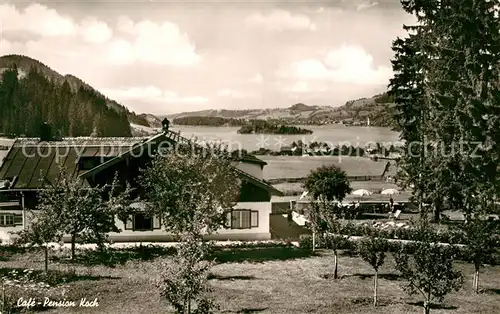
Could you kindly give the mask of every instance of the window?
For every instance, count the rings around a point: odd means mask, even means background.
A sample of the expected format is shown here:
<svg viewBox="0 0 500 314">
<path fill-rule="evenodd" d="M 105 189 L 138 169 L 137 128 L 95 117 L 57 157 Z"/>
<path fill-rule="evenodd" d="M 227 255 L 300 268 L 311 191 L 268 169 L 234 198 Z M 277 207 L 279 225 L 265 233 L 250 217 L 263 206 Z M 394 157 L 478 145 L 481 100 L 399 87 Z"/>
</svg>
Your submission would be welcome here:
<svg viewBox="0 0 500 314">
<path fill-rule="evenodd" d="M 231 218 L 230 222 L 232 223 L 230 225 L 231 229 L 249 229 L 253 227 L 258 227 L 258 211 L 247 210 L 243 209 L 244 210 L 234 210 L 227 216 Z"/>
<path fill-rule="evenodd" d="M 150 217 L 143 213 L 138 213 L 133 215 L 126 221 L 125 226 L 125 230 L 142 231 L 148 231 L 156 229 L 161 229 L 161 222 L 160 218 L 156 217 Z"/>
<path fill-rule="evenodd" d="M 2 214 L 4 215 L 0 215 L 0 226 L 5 226 L 3 227 L 10 226 L 14 226 L 17 224 L 15 223 L 22 224 L 22 217 L 21 215 L 7 214 Z M 21 219 L 19 223 L 19 218 L 17 217 L 18 215 Z"/>
<path fill-rule="evenodd" d="M 152 230 L 153 228 L 152 218 L 147 216 L 144 214 L 135 214 L 134 217 L 134 230 L 139 230 L 137 231 L 144 230 Z"/>
<path fill-rule="evenodd" d="M 257 211 L 251 211 L 251 227 L 258 227 L 259 225 L 259 214 L 258 216 L 259 212 Z"/>
</svg>

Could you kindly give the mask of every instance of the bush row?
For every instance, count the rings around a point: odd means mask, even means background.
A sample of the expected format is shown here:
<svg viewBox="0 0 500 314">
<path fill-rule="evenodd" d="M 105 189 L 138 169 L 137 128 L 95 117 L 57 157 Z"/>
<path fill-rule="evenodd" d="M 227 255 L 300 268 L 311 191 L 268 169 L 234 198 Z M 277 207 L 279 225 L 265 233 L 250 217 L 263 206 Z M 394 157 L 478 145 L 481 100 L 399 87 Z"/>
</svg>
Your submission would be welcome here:
<svg viewBox="0 0 500 314">
<path fill-rule="evenodd" d="M 349 223 L 342 229 L 341 233 L 345 235 L 360 236 L 364 236 L 372 234 L 375 234 L 379 237 L 391 239 L 418 241 L 420 238 L 419 234 L 411 227 L 406 228 L 398 227 L 377 228 L 366 224 L 355 224 Z M 453 229 L 446 229 L 442 230 L 438 230 L 435 235 L 437 242 L 453 244 L 462 244 L 466 243 L 466 235 L 464 231 Z M 497 245 L 500 245 L 500 237 L 498 237 Z"/>
<path fill-rule="evenodd" d="M 390 241 L 388 244 L 388 252 L 392 252 L 403 251 L 408 254 L 414 253 L 416 242 L 408 242 Z M 335 236 L 328 234 L 317 235 L 315 241 L 316 249 L 329 249 L 329 245 L 330 237 Z M 349 238 L 345 235 L 345 240 L 339 248 L 341 250 L 345 250 L 355 254 L 357 247 L 357 239 Z M 311 250 L 313 246 L 313 242 L 312 235 L 306 234 L 308 235 L 301 235 L 299 239 L 299 247 L 302 249 Z M 466 252 L 463 246 L 459 246 L 453 245 L 452 248 L 456 250 L 458 260 L 468 262 L 472 262 Z M 490 256 L 486 263 L 492 265 L 500 265 L 500 253 L 498 251 Z"/>
</svg>

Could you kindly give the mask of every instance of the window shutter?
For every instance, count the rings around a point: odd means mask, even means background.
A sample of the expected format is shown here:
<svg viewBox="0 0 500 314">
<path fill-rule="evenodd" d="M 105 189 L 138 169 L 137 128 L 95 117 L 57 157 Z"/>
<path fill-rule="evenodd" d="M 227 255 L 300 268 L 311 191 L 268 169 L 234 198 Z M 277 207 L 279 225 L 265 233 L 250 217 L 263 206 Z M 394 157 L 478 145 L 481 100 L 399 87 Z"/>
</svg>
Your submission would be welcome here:
<svg viewBox="0 0 500 314">
<path fill-rule="evenodd" d="M 240 223 L 240 211 L 232 211 L 231 214 L 231 228 L 236 229 L 237 229 L 241 228 Z"/>
<path fill-rule="evenodd" d="M 22 215 L 15 215 L 14 218 L 14 224 L 18 225 L 22 225 L 23 221 L 23 219 Z"/>
<path fill-rule="evenodd" d="M 259 225 L 259 220 L 258 211 L 251 211 L 251 227 L 258 227 Z"/>
<path fill-rule="evenodd" d="M 227 228 L 232 228 L 232 213 L 230 212 L 228 212 L 226 217 L 226 221 L 225 226 Z"/>
<path fill-rule="evenodd" d="M 153 229 L 161 229 L 160 217 L 156 216 L 153 216 Z"/>
<path fill-rule="evenodd" d="M 133 216 L 130 216 L 127 220 L 125 225 L 125 229 L 128 230 L 132 230 L 133 228 Z"/>
</svg>

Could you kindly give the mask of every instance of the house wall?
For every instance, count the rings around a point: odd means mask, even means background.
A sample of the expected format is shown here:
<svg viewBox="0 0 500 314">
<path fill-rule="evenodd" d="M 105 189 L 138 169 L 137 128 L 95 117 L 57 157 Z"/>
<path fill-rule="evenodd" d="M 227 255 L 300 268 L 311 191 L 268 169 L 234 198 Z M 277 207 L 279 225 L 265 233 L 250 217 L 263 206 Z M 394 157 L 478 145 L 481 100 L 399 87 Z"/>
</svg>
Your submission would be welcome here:
<svg viewBox="0 0 500 314">
<path fill-rule="evenodd" d="M 206 238 L 212 240 L 225 240 L 242 241 L 267 240 L 271 240 L 270 227 L 271 202 L 241 202 L 236 204 L 235 209 L 246 209 L 258 211 L 258 227 L 253 227 L 249 229 L 221 229 Z M 140 231 L 126 230 L 123 222 L 115 217 L 116 226 L 123 231 L 119 233 L 109 233 L 110 239 L 114 242 L 167 242 L 173 240 L 172 235 L 165 232 L 164 228 L 151 231 Z M 7 242 L 14 239 L 15 235 L 10 234 L 10 232 L 17 232 L 23 229 L 22 225 L 8 227 L 0 227 L 0 239 Z M 23 214 L 21 210 L 12 210 L 10 211 L 1 211 L 1 213 Z M 63 240 L 68 243 L 71 240 L 68 234 Z M 27 214 L 27 225 L 29 225 L 30 217 L 29 211 Z"/>
<path fill-rule="evenodd" d="M 260 165 L 255 163 L 243 162 L 233 162 L 233 165 L 240 170 L 241 170 L 261 180 L 263 180 L 263 167 Z"/>
<path fill-rule="evenodd" d="M 249 229 L 221 229 L 211 235 L 206 237 L 206 239 L 223 241 L 224 240 L 242 241 L 263 240 L 271 240 L 269 218 L 270 220 L 271 206 L 271 202 L 239 202 L 233 209 L 248 209 L 258 211 L 259 222 L 257 227 L 253 227 Z M 109 233 L 110 239 L 115 242 L 167 242 L 173 240 L 172 234 L 167 233 L 164 228 L 150 231 L 140 231 L 126 230 L 123 222 L 116 217 L 116 224 L 118 228 L 122 230 L 120 233 Z"/>
<path fill-rule="evenodd" d="M 9 227 L 1 226 L 0 229 L 0 238 L 1 242 L 8 242 L 12 237 L 11 232 L 16 232 L 22 230 L 22 225 L 17 225 L 15 226 L 7 226 Z M 0 215 L 7 214 L 15 214 L 17 215 L 22 214 L 22 210 L 0 210 Z"/>
<path fill-rule="evenodd" d="M 12 240 L 16 237 L 16 235 L 11 233 L 13 233 L 18 232 L 22 230 L 23 230 L 23 224 L 16 224 L 18 225 L 5 227 L 6 226 L 0 226 L 0 242 L 8 242 Z M 0 210 L 0 215 L 9 214 L 22 215 L 24 211 L 20 210 Z M 26 223 L 28 227 L 29 223 L 32 219 L 30 212 L 26 211 L 25 216 L 26 214 Z"/>
</svg>

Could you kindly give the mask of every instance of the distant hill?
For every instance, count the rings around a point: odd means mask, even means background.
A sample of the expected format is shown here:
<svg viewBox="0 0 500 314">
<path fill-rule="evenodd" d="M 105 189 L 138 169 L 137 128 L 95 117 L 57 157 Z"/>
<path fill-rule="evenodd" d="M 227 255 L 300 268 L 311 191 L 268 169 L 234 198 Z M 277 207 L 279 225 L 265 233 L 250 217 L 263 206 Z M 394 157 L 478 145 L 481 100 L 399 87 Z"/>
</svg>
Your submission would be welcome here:
<svg viewBox="0 0 500 314">
<path fill-rule="evenodd" d="M 235 119 L 244 121 L 253 120 L 275 120 L 287 125 L 298 124 L 317 124 L 340 123 L 351 125 L 366 125 L 369 118 L 370 126 L 395 127 L 394 119 L 395 109 L 395 105 L 386 92 L 369 98 L 363 98 L 346 102 L 347 103 L 339 107 L 323 106 L 312 106 L 301 103 L 295 104 L 287 108 L 264 109 L 242 110 L 229 110 L 225 109 L 213 110 L 206 110 L 191 112 L 185 112 L 166 116 L 175 122 L 191 125 L 202 125 L 206 122 L 209 125 L 213 125 L 213 121 L 217 121 L 217 125 L 231 125 Z M 229 121 L 219 120 L 223 118 Z M 204 117 L 209 119 L 201 119 Z"/>
<path fill-rule="evenodd" d="M 38 136 L 38 127 L 41 122 L 48 121 L 61 136 L 128 136 L 135 135 L 135 129 L 129 125 L 138 125 L 146 127 L 157 127 L 160 122 L 157 118 L 151 115 L 137 115 L 115 101 L 107 97 L 77 77 L 71 74 L 63 75 L 55 71 L 40 61 L 21 55 L 5 55 L 0 58 L 0 105 L 2 112 L 0 118 L 0 133 L 13 136 Z"/>
</svg>

